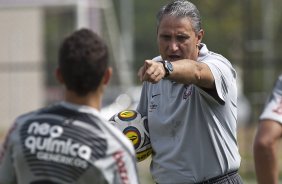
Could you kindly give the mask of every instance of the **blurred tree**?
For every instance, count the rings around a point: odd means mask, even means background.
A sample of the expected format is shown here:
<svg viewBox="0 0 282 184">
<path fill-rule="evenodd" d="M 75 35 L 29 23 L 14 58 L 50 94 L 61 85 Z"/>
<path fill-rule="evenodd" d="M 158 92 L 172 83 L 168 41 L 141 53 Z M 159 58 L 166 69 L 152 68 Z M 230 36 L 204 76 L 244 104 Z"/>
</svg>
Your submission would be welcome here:
<svg viewBox="0 0 282 184">
<path fill-rule="evenodd" d="M 281 22 L 282 16 L 280 8 L 282 5 L 282 1 L 276 0 L 263 0 L 259 1 L 253 0 L 241 0 L 241 8 L 243 12 L 243 18 L 242 16 L 244 34 L 243 35 L 243 40 L 242 44 L 244 53 L 243 65 L 245 74 L 244 81 L 245 91 L 252 104 L 252 122 L 257 122 L 258 117 L 270 90 L 282 68 L 281 59 L 282 59 L 281 52 L 281 43 L 282 39 L 278 32 L 281 30 Z"/>
<path fill-rule="evenodd" d="M 146 0 L 148 1 L 135 1 L 135 50 L 136 48 L 135 55 L 135 59 L 134 68 L 137 72 L 137 70 L 143 63 L 145 59 L 150 59 L 154 57 L 158 54 L 158 50 L 156 42 L 156 14 L 160 7 L 164 4 L 163 0 L 154 1 L 150 1 Z"/>
</svg>

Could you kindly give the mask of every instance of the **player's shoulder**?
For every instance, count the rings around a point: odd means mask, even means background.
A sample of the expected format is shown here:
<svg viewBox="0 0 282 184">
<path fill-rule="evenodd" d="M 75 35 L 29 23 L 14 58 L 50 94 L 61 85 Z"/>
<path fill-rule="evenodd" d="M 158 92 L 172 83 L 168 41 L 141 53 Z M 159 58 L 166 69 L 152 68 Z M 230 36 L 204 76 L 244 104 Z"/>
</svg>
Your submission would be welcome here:
<svg viewBox="0 0 282 184">
<path fill-rule="evenodd" d="M 21 119 L 22 118 L 29 116 L 35 115 L 45 111 L 48 109 L 52 108 L 54 105 L 53 103 L 52 105 L 50 105 L 46 106 L 31 110 L 27 112 L 22 114 L 19 116 L 17 117 Z"/>
<path fill-rule="evenodd" d="M 275 83 L 274 88 L 273 90 L 280 93 L 282 96 L 282 75 L 278 76 L 278 77 Z"/>
<path fill-rule="evenodd" d="M 56 104 L 53 104 L 42 107 L 29 111 L 20 115 L 15 119 L 15 123 L 18 124 L 20 123 L 21 124 L 42 114 L 47 114 L 45 113 L 51 110 L 49 109 L 53 109 L 59 106 L 59 103 L 54 103 Z"/>
<path fill-rule="evenodd" d="M 38 110 L 35 110 L 28 112 L 25 113 L 20 115 L 16 118 L 16 122 L 22 122 L 27 121 L 25 120 L 32 118 L 30 117 L 34 117 L 37 113 L 38 115 L 38 111 L 39 113 L 41 109 L 36 109 Z"/>
<path fill-rule="evenodd" d="M 200 53 L 199 54 L 198 61 L 205 62 L 221 62 L 231 66 L 231 64 L 229 60 L 227 58 L 220 54 L 209 50 L 207 46 L 205 44 L 201 43 Z"/>
<path fill-rule="evenodd" d="M 227 58 L 220 54 L 212 51 L 209 51 L 207 55 L 207 56 L 204 61 L 206 60 L 214 62 L 219 62 L 224 64 L 230 67 L 232 67 L 232 64 L 231 63 Z"/>
</svg>

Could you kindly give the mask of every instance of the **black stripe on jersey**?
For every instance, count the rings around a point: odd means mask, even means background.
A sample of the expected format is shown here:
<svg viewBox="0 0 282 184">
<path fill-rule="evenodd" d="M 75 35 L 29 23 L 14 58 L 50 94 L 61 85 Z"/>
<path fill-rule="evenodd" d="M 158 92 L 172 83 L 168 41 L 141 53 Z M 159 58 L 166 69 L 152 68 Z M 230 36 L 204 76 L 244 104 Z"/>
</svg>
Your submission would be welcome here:
<svg viewBox="0 0 282 184">
<path fill-rule="evenodd" d="M 67 167 L 58 164 L 57 166 L 53 168 L 54 164 L 49 162 L 45 162 L 47 161 L 43 162 L 36 162 L 32 163 L 32 167 L 31 169 L 33 172 L 38 174 L 38 172 L 45 172 L 47 173 L 51 171 L 52 172 L 64 174 L 65 172 L 67 175 L 71 175 L 74 178 L 78 177 L 80 175 L 84 172 L 84 169 L 76 168 Z M 46 168 L 48 169 L 43 169 L 41 168 Z"/>
<path fill-rule="evenodd" d="M 64 173 L 53 172 L 49 170 L 47 171 L 44 170 L 40 172 L 39 170 L 36 174 L 38 176 L 50 176 L 54 178 L 59 178 L 60 180 L 60 181 L 68 183 L 72 183 L 73 181 L 73 180 L 72 176 L 65 176 L 69 173 L 64 172 Z M 61 176 L 63 175 L 64 177 Z"/>
<path fill-rule="evenodd" d="M 39 181 L 34 181 L 29 184 L 60 184 L 55 182 L 54 181 L 46 180 L 45 180 L 37 180 Z"/>
</svg>

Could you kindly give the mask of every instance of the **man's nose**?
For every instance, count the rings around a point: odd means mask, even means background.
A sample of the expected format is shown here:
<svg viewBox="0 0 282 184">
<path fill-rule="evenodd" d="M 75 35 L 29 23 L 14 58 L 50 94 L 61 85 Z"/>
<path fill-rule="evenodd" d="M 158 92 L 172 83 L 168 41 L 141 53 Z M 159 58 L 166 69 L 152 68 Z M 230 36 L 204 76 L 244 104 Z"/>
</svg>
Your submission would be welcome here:
<svg viewBox="0 0 282 184">
<path fill-rule="evenodd" d="M 175 41 L 171 41 L 170 46 L 170 50 L 173 51 L 177 51 L 179 48 L 178 43 Z"/>
</svg>

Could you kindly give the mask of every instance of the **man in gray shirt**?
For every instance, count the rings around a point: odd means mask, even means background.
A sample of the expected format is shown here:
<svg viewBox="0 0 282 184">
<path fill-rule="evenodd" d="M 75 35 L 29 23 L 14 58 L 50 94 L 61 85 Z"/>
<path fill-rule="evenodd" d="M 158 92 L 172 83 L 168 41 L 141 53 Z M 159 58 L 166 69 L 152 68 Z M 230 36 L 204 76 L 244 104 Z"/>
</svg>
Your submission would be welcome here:
<svg viewBox="0 0 282 184">
<path fill-rule="evenodd" d="M 191 3 L 184 0 L 174 0 L 161 8 L 157 16 L 157 39 L 160 55 L 152 60 L 146 60 L 139 70 L 138 75 L 143 84 L 141 96 L 137 111 L 148 117 L 149 132 L 153 151 L 151 170 L 154 181 L 159 184 L 221 183 L 243 183 L 238 173 L 241 159 L 238 151 L 236 129 L 237 131 L 237 96 L 236 73 L 230 62 L 222 56 L 208 50 L 207 46 L 201 42 L 204 34 L 198 9 Z"/>
</svg>

